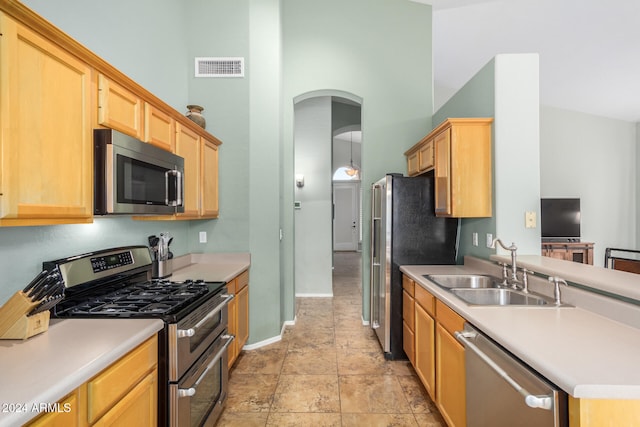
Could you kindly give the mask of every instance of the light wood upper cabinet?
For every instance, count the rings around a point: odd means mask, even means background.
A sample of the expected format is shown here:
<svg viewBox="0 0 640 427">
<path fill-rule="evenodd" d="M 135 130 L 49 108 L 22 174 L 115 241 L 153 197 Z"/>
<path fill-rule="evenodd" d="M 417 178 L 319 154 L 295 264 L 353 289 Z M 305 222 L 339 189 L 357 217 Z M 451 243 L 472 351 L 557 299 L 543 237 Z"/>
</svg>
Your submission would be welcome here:
<svg viewBox="0 0 640 427">
<path fill-rule="evenodd" d="M 176 132 L 176 128 L 175 119 L 168 114 L 155 107 L 147 102 L 144 108 L 145 115 L 144 126 L 144 141 L 168 151 L 174 152 L 175 148 Z"/>
<path fill-rule="evenodd" d="M 201 148 L 201 173 L 202 177 L 201 188 L 202 188 L 200 216 L 204 218 L 217 218 L 219 213 L 218 181 L 219 169 L 219 165 L 218 146 L 213 142 L 202 137 Z"/>
<path fill-rule="evenodd" d="M 415 176 L 434 170 L 435 188 L 436 215 L 451 217 L 490 217 L 492 213 L 492 174 L 491 151 L 491 124 L 494 119 L 474 118 L 455 119 L 446 120 L 406 152 L 408 175 Z"/>
<path fill-rule="evenodd" d="M 162 101 L 18 1 L 0 2 L 0 226 L 39 225 L 93 222 L 93 129 L 97 127 L 111 128 L 183 156 L 187 162 L 186 213 L 180 216 L 146 217 L 144 219 L 177 219 L 216 218 L 218 214 L 218 152 L 220 141 Z"/>
<path fill-rule="evenodd" d="M 189 217 L 198 217 L 200 210 L 200 136 L 191 130 L 181 125 L 178 125 L 176 144 L 176 154 L 184 158 L 184 206 L 185 208 L 183 213 L 178 214 L 178 216 Z"/>
<path fill-rule="evenodd" d="M 420 141 L 405 153 L 407 160 L 408 176 L 415 176 L 433 170 L 434 166 L 434 161 L 433 138 L 429 135 Z"/>
<path fill-rule="evenodd" d="M 143 112 L 144 104 L 142 99 L 137 95 L 111 80 L 102 74 L 98 75 L 98 123 L 103 126 L 117 130 L 138 139 L 143 139 Z"/>
<path fill-rule="evenodd" d="M 435 189 L 436 215 L 451 217 L 490 217 L 492 213 L 492 172 L 491 149 L 491 127 L 492 119 L 448 119 L 435 130 Z"/>
<path fill-rule="evenodd" d="M 92 115 L 92 101 L 93 73 L 92 68 L 60 48 L 49 40 L 0 12 L 0 143 L 0 225 L 36 225 L 91 222 L 93 213 Z"/>
<path fill-rule="evenodd" d="M 452 216 L 451 187 L 451 145 L 450 132 L 447 130 L 438 134 L 434 141 L 434 147 L 439 156 L 435 160 L 436 164 L 435 173 L 435 210 L 438 214 Z"/>
</svg>

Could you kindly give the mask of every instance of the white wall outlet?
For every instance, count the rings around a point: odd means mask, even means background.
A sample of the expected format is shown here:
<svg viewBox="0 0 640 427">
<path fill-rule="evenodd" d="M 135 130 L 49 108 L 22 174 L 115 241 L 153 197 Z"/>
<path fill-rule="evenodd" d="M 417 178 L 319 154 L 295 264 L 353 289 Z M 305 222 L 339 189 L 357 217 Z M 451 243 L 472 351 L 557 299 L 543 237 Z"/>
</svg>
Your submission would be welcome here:
<svg viewBox="0 0 640 427">
<path fill-rule="evenodd" d="M 526 212 L 525 213 L 525 227 L 528 228 L 536 228 L 536 212 L 532 212 L 528 211 Z"/>
<path fill-rule="evenodd" d="M 486 236 L 486 247 L 488 248 L 492 248 L 493 242 L 493 236 L 491 233 L 487 233 Z"/>
<path fill-rule="evenodd" d="M 207 243 L 207 233 L 206 231 L 202 231 L 200 232 L 199 233 L 199 242 L 202 243 Z"/>
<path fill-rule="evenodd" d="M 473 246 L 478 246 L 478 234 L 477 232 L 473 232 L 472 237 L 472 242 Z"/>
</svg>

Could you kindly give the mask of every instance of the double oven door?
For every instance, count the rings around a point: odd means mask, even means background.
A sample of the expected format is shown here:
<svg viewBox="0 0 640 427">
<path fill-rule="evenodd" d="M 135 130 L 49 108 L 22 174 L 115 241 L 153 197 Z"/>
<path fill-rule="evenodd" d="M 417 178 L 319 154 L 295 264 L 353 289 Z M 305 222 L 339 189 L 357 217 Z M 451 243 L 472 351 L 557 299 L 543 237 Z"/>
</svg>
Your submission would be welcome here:
<svg viewBox="0 0 640 427">
<path fill-rule="evenodd" d="M 166 388 L 167 392 L 169 426 L 192 426 L 213 425 L 221 412 L 227 390 L 228 372 L 227 362 L 228 358 L 227 349 L 235 337 L 227 335 L 228 315 L 227 305 L 234 295 L 226 295 L 226 286 L 178 322 L 166 324 L 167 350 L 166 360 L 167 366 Z"/>
<path fill-rule="evenodd" d="M 228 379 L 228 356 L 227 347 L 235 337 L 227 335 L 225 331 L 190 369 L 178 383 L 169 384 L 172 415 L 171 426 L 189 426 L 193 427 L 200 426 L 214 426 L 221 413 L 226 399 Z"/>
</svg>

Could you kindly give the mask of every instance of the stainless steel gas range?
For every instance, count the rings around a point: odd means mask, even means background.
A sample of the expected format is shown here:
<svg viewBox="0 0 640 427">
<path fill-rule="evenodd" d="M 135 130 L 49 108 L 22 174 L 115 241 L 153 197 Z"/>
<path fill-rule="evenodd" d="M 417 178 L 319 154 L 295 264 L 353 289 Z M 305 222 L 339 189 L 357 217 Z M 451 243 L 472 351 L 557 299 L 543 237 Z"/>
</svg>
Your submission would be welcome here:
<svg viewBox="0 0 640 427">
<path fill-rule="evenodd" d="M 44 269 L 50 270 L 58 268 L 65 283 L 65 298 L 52 309 L 52 317 L 65 318 L 79 317 L 140 318 L 160 318 L 166 325 L 159 333 L 158 348 L 158 426 L 204 426 L 214 425 L 222 411 L 227 392 L 228 370 L 227 348 L 235 337 L 227 335 L 228 314 L 227 304 L 234 297 L 227 294 L 226 283 L 191 280 L 178 282 L 165 279 L 151 279 L 152 260 L 147 246 L 130 246 L 103 250 L 43 263 Z"/>
</svg>

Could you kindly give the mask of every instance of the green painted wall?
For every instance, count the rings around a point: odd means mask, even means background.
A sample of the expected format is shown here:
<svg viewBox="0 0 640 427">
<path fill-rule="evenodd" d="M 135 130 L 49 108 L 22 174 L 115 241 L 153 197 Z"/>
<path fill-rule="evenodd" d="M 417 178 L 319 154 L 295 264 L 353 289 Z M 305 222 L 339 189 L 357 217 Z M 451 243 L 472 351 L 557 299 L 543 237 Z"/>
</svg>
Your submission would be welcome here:
<svg viewBox="0 0 640 427">
<path fill-rule="evenodd" d="M 63 0 L 52 2 L 29 0 L 25 3 L 181 112 L 190 103 L 203 105 L 208 130 L 223 141 L 220 153 L 220 219 L 167 224 L 134 222 L 127 218 L 98 219 L 94 225 L 81 225 L 0 229 L 1 270 L 10 272 L 0 287 L 0 299 L 6 298 L 39 271 L 39 261 L 118 244 L 145 244 L 147 235 L 166 230 L 176 235 L 173 246 L 177 256 L 188 252 L 249 251 L 252 255 L 251 330 L 250 343 L 257 343 L 279 335 L 283 322 L 295 318 L 295 286 L 293 276 L 293 186 L 293 99 L 305 93 L 324 90 L 362 100 L 363 152 L 363 185 L 367 185 L 386 173 L 405 171 L 404 151 L 431 129 L 432 100 L 431 49 L 431 7 L 407 1 L 385 0 L 314 1 L 308 0 L 238 0 L 233 2 L 195 0 L 187 4 L 173 0 L 111 1 L 108 7 L 95 0 Z M 239 79 L 194 79 L 192 62 L 195 56 L 241 56 L 246 58 L 246 77 Z M 368 294 L 368 245 L 364 245 L 364 285 Z M 198 242 L 198 232 L 207 230 L 209 242 L 203 245 Z M 364 225 L 366 242 L 370 223 L 367 218 Z M 365 305 L 368 312 L 368 295 L 364 296 Z M 370 204 L 367 191 L 364 204 Z"/>
<path fill-rule="evenodd" d="M 540 227 L 526 229 L 524 220 L 526 211 L 539 212 L 540 182 L 539 66 L 537 54 L 504 54 L 495 57 L 446 103 L 434 115 L 434 124 L 441 123 L 446 117 L 494 117 L 492 140 L 493 182 L 493 216 L 489 218 L 463 219 L 460 235 L 460 256 L 470 255 L 486 258 L 497 251 L 486 247 L 486 233 L 499 238 L 506 244 L 516 243 L 519 254 L 540 254 Z M 472 246 L 472 232 L 477 232 L 479 236 L 479 246 Z M 505 253 L 501 248 L 497 253 Z"/>
<path fill-rule="evenodd" d="M 283 251 L 283 258 L 293 259 L 293 240 L 291 236 L 294 226 L 293 212 L 294 190 L 293 155 L 294 151 L 293 130 L 293 99 L 306 93 L 318 91 L 343 91 L 362 98 L 362 184 L 365 188 L 388 172 L 404 172 L 406 168 L 403 152 L 417 142 L 431 127 L 432 101 L 431 30 L 431 7 L 407 1 L 383 0 L 319 1 L 307 0 L 283 0 L 283 148 L 283 228 L 285 235 Z M 368 319 L 369 243 L 370 218 L 366 207 L 370 205 L 369 191 L 364 191 L 365 220 L 363 226 L 363 294 L 364 317 Z M 283 270 L 284 286 L 291 302 L 294 290 L 293 265 Z M 287 306 L 287 319 L 293 319 L 292 307 Z"/>
</svg>

